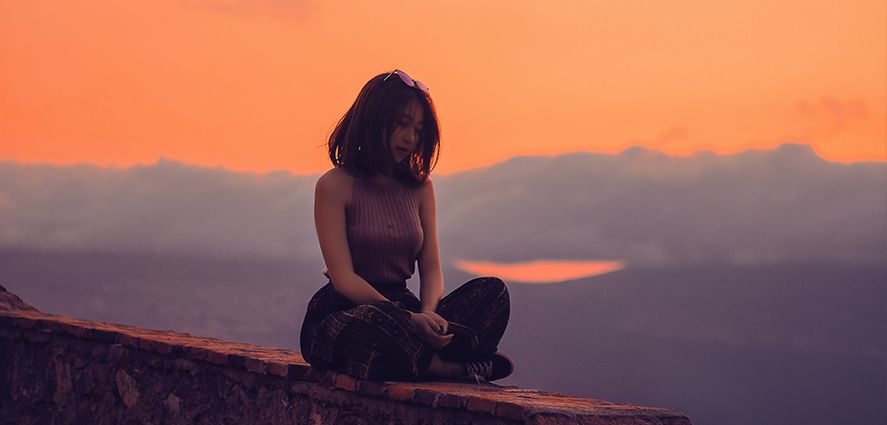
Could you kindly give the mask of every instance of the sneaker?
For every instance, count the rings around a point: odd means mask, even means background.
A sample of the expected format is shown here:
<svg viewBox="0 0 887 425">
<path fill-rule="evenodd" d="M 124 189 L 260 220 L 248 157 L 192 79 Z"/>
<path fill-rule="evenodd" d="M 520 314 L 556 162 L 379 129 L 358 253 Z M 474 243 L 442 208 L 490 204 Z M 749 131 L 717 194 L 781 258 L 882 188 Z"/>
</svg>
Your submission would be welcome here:
<svg viewBox="0 0 887 425">
<path fill-rule="evenodd" d="M 486 359 L 463 363 L 466 373 L 466 377 L 472 378 L 479 384 L 483 381 L 488 382 L 504 378 L 512 374 L 514 370 L 514 363 L 512 359 L 504 353 L 498 351 Z"/>
</svg>

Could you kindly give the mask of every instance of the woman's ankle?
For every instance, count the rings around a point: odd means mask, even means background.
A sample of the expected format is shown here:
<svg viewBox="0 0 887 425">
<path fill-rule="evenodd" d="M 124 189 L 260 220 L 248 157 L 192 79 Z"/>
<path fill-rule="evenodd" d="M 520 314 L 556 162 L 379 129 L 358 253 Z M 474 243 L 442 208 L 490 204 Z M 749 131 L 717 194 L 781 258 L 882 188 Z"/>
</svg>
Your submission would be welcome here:
<svg viewBox="0 0 887 425">
<path fill-rule="evenodd" d="M 445 361 L 436 354 L 434 354 L 428 368 L 425 370 L 425 374 L 433 377 L 442 378 L 457 378 L 465 375 L 465 370 L 462 364 Z"/>
</svg>

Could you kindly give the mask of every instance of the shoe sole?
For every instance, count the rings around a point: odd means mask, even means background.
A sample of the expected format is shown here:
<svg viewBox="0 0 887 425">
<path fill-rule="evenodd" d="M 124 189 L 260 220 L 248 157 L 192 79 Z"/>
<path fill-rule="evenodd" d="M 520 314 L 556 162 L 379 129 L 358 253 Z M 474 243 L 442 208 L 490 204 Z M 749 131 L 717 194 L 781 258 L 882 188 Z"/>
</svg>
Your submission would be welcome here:
<svg viewBox="0 0 887 425">
<path fill-rule="evenodd" d="M 515 368 L 515 364 L 512 358 L 504 353 L 498 351 L 493 354 L 494 358 L 493 360 L 494 364 L 494 372 L 497 368 L 496 367 L 497 358 L 502 360 L 498 362 L 500 363 L 503 361 L 507 364 L 507 371 L 501 376 L 491 376 L 487 381 L 493 381 L 505 378 L 513 374 Z"/>
</svg>

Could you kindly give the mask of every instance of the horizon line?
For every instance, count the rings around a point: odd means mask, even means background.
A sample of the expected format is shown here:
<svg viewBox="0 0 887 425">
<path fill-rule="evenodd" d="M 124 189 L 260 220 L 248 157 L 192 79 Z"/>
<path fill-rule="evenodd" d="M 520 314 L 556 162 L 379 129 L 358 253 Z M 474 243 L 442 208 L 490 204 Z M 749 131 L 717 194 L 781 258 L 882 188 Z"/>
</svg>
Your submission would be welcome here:
<svg viewBox="0 0 887 425">
<path fill-rule="evenodd" d="M 825 162 L 841 164 L 857 164 L 876 163 L 887 164 L 887 155 L 882 159 L 871 159 L 843 160 L 826 158 L 816 151 L 812 144 L 792 142 L 784 142 L 769 148 L 751 147 L 725 152 L 710 148 L 697 149 L 686 153 L 672 153 L 656 148 L 640 145 L 635 145 L 627 147 L 615 152 L 610 151 L 583 149 L 549 153 L 542 152 L 517 154 L 510 157 L 485 164 L 447 172 L 436 171 L 431 174 L 439 176 L 447 176 L 494 167 L 512 160 L 522 158 L 531 158 L 554 157 L 579 154 L 614 156 L 630 155 L 632 151 L 647 152 L 669 157 L 684 158 L 689 158 L 706 155 L 711 155 L 721 157 L 734 156 L 748 152 L 771 152 L 787 148 L 802 148 L 808 150 L 817 158 Z M 69 167 L 91 167 L 121 171 L 136 168 L 145 168 L 152 167 L 164 162 L 170 162 L 194 168 L 212 169 L 241 174 L 253 174 L 264 175 L 282 173 L 287 173 L 294 176 L 308 177 L 324 173 L 324 171 L 302 173 L 289 169 L 262 170 L 233 168 L 229 166 L 198 163 L 160 155 L 151 162 L 137 162 L 121 165 L 114 162 L 108 163 L 102 163 L 86 161 L 72 162 L 49 162 L 37 161 L 31 162 L 14 159 L 6 159 L 0 158 L 0 164 L 9 163 L 26 166 Z"/>
</svg>

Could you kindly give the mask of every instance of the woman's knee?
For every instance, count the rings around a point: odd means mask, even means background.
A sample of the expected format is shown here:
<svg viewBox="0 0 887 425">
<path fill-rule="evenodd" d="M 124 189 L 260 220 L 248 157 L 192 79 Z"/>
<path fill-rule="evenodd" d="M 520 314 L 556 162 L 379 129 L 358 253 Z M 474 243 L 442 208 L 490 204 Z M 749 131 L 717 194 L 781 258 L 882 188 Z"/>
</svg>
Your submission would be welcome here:
<svg viewBox="0 0 887 425">
<path fill-rule="evenodd" d="M 492 276 L 485 276 L 473 279 L 467 283 L 473 286 L 477 286 L 478 288 L 491 293 L 508 295 L 508 290 L 506 284 L 500 278 Z"/>
</svg>

